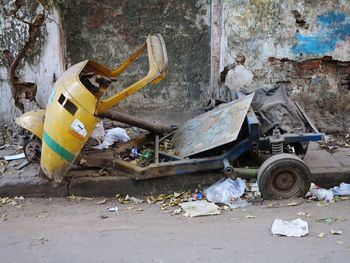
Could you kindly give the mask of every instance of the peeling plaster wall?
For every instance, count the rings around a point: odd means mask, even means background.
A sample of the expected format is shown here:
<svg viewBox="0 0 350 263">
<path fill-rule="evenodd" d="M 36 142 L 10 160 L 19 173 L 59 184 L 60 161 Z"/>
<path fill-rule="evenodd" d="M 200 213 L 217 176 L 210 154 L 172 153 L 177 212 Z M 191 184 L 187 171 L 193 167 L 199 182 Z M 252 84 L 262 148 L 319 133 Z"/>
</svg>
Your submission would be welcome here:
<svg viewBox="0 0 350 263">
<path fill-rule="evenodd" d="M 9 62 L 4 53 L 8 52 L 10 57 L 16 57 L 29 39 L 29 24 L 32 23 L 39 14 L 45 14 L 45 19 L 43 23 L 40 27 L 39 37 L 34 41 L 29 50 L 20 61 L 16 74 L 21 82 L 32 83 L 36 84 L 36 91 L 34 100 L 24 100 L 24 110 L 26 111 L 40 107 L 45 108 L 48 95 L 53 87 L 54 73 L 57 78 L 63 73 L 63 63 L 62 46 L 60 42 L 60 18 L 57 9 L 50 5 L 44 6 L 38 1 L 16 1 L 0 0 L 0 86 L 0 121 L 1 129 L 6 124 L 13 128 L 13 119 L 21 114 L 20 110 L 15 106 L 13 97 L 11 91 L 11 84 L 9 78 Z"/>
<path fill-rule="evenodd" d="M 148 111 L 187 112 L 203 108 L 211 96 L 226 96 L 226 92 L 221 92 L 226 83 L 234 89 L 243 87 L 250 90 L 280 86 L 286 87 L 290 94 L 304 105 L 318 126 L 325 132 L 350 132 L 349 98 L 350 82 L 350 2 L 346 0 L 323 1 L 309 0 L 166 0 L 115 1 L 77 0 L 35 0 L 31 1 L 17 0 L 0 0 L 0 51 L 8 50 L 15 56 L 24 45 L 29 36 L 27 23 L 32 22 L 38 13 L 46 12 L 46 18 L 40 28 L 40 33 L 33 46 L 19 64 L 17 71 L 19 80 L 36 84 L 35 101 L 29 101 L 25 110 L 37 107 L 44 108 L 56 78 L 60 77 L 65 67 L 86 59 L 92 59 L 111 67 L 118 65 L 141 45 L 148 34 L 161 33 L 166 41 L 169 59 L 169 76 L 157 86 L 149 86 L 118 105 L 122 111 L 135 112 L 141 110 Z M 0 52 L 0 125 L 11 124 L 14 117 L 20 114 L 14 105 L 8 73 L 9 64 L 4 53 Z M 147 73 L 147 57 L 145 56 L 120 77 L 120 82 L 108 91 L 109 96 Z M 222 72 L 232 69 L 226 76 L 226 82 L 220 82 Z M 8 14 L 16 8 L 16 4 L 20 4 L 15 17 Z"/>
<path fill-rule="evenodd" d="M 252 90 L 263 87 L 268 88 L 279 86 L 285 86 L 291 95 L 302 103 L 322 131 L 331 132 L 339 132 L 350 131 L 348 103 L 350 86 L 350 2 L 345 0 L 324 1 L 310 0 L 239 0 L 235 1 L 223 0 L 221 51 L 220 67 L 222 72 L 227 66 L 235 67 L 237 57 L 244 56 L 245 60 L 244 64 L 245 70 L 253 74 L 252 82 L 245 86 L 246 89 Z"/>
</svg>

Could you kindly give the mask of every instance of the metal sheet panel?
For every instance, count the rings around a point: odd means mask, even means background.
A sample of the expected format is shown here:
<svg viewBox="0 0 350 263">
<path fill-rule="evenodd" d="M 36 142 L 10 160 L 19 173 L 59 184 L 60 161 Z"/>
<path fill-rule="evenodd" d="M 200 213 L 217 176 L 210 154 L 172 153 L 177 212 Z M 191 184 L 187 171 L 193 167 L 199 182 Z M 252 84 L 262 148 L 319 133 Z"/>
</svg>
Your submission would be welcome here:
<svg viewBox="0 0 350 263">
<path fill-rule="evenodd" d="M 173 137 L 173 143 L 176 149 L 182 157 L 190 156 L 198 153 L 203 152 L 236 140 L 250 105 L 254 96 L 254 93 L 245 97 L 221 106 L 213 110 L 200 115 L 186 122 L 178 128 Z"/>
</svg>

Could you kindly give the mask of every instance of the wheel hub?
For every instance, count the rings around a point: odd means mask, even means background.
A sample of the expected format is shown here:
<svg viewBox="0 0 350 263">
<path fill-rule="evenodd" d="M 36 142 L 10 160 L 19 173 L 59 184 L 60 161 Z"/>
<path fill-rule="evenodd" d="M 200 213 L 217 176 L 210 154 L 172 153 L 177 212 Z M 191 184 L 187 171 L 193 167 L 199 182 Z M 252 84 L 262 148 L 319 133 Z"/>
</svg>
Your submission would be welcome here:
<svg viewBox="0 0 350 263">
<path fill-rule="evenodd" d="M 287 190 L 291 188 L 294 184 L 295 183 L 295 179 L 293 175 L 293 173 L 287 172 L 282 172 L 277 175 L 276 175 L 275 179 L 275 183 L 278 188 L 282 190 Z"/>
<path fill-rule="evenodd" d="M 30 162 L 38 162 L 40 161 L 41 151 L 41 143 L 36 140 L 29 140 L 25 146 L 25 149 L 24 149 L 26 157 Z"/>
</svg>

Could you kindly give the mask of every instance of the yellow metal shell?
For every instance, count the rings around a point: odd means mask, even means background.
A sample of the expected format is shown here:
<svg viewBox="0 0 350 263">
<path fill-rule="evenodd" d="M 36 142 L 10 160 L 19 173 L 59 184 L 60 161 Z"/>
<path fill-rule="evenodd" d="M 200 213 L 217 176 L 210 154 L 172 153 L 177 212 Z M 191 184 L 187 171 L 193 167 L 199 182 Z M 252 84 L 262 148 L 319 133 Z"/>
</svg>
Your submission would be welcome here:
<svg viewBox="0 0 350 263">
<path fill-rule="evenodd" d="M 28 130 L 33 134 L 42 140 L 43 130 L 45 115 L 45 110 L 35 110 L 33 111 L 27 112 L 20 116 L 21 117 L 16 118 L 15 123 L 21 127 L 22 127 Z"/>
<path fill-rule="evenodd" d="M 157 83 L 164 78 L 167 72 L 168 61 L 166 49 L 163 38 L 160 35 L 148 37 L 145 44 L 130 57 L 123 62 L 120 66 L 115 69 L 110 69 L 95 62 L 86 60 L 75 65 L 70 68 L 59 78 L 55 84 L 54 91 L 50 97 L 47 107 L 42 135 L 42 142 L 41 167 L 46 176 L 57 182 L 61 181 L 78 154 L 82 149 L 96 125 L 98 121 L 98 114 L 109 109 L 115 105 L 140 89 L 150 83 Z M 99 75 L 111 78 L 119 75 L 144 52 L 147 46 L 149 62 L 149 71 L 146 76 L 133 84 L 114 95 L 104 100 L 100 100 L 108 87 L 101 85 L 95 95 L 91 92 L 80 82 L 80 73 L 93 72 Z"/>
</svg>

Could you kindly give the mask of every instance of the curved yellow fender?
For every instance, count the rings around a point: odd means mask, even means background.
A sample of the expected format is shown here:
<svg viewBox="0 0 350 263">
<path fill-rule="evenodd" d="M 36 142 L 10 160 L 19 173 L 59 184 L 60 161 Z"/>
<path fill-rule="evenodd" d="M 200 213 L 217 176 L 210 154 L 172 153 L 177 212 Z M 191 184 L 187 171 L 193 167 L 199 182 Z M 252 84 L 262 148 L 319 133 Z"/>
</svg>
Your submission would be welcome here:
<svg viewBox="0 0 350 263">
<path fill-rule="evenodd" d="M 112 70 L 95 62 L 87 60 L 79 63 L 68 69 L 57 81 L 47 106 L 42 136 L 42 142 L 41 167 L 45 175 L 56 182 L 61 181 L 75 159 L 82 149 L 99 120 L 98 114 L 107 110 L 145 86 L 150 83 L 157 83 L 164 78 L 167 73 L 168 59 L 165 44 L 163 38 L 159 35 L 148 37 L 145 44 L 135 53 L 118 67 Z M 149 73 L 144 77 L 118 93 L 104 100 L 101 99 L 108 86 L 101 85 L 98 90 L 93 92 L 83 85 L 80 79 L 82 73 L 92 72 L 98 75 L 109 78 L 114 78 L 120 74 L 145 51 L 147 47 L 149 62 Z"/>
</svg>

